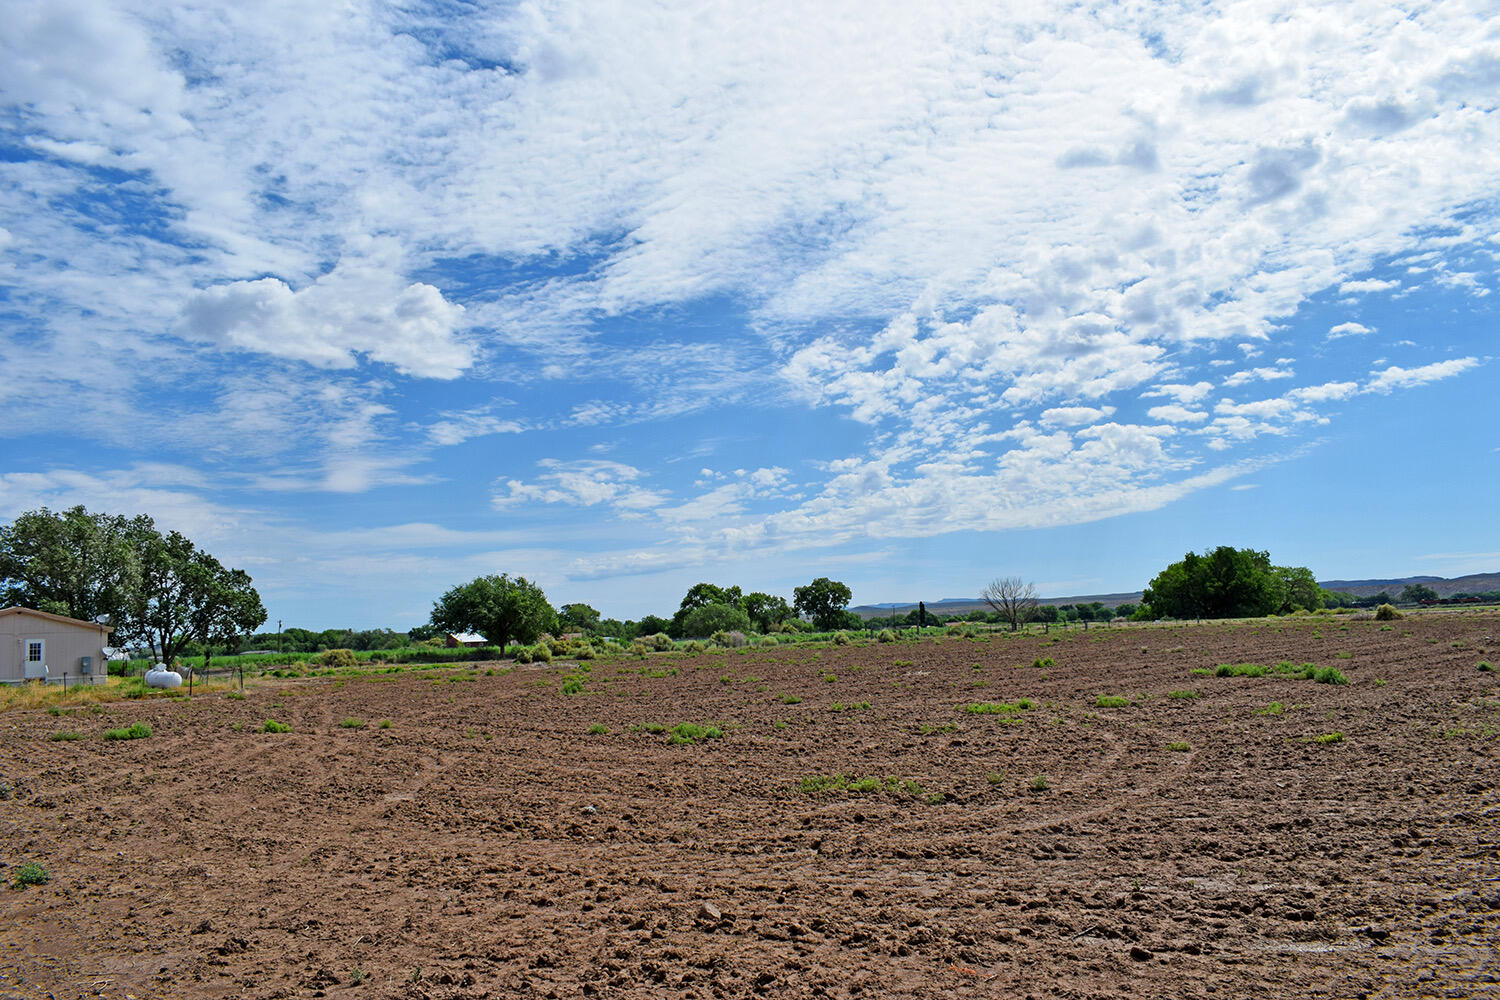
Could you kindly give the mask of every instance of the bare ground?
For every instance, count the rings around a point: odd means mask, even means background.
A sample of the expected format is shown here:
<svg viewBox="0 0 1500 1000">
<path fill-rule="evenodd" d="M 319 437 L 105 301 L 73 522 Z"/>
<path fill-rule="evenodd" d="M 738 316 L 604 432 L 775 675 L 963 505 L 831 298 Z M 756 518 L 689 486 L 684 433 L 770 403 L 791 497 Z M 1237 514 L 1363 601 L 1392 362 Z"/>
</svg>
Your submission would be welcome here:
<svg viewBox="0 0 1500 1000">
<path fill-rule="evenodd" d="M 1462 997 L 1500 995 L 1500 676 L 1475 667 L 1500 657 L 1495 614 L 1425 614 L 1392 624 L 1327 618 L 1257 624 L 1131 628 L 1057 634 L 594 660 L 581 693 L 561 691 L 572 664 L 486 672 L 494 667 L 253 684 L 243 701 L 221 694 L 124 702 L 61 716 L 26 710 L 0 714 L 2 874 L 29 860 L 51 872 L 48 884 L 0 892 L 0 997 L 166 998 L 624 996 L 931 997 Z M 1283 660 L 1341 668 L 1346 687 L 1293 678 L 1193 676 L 1192 668 Z M 724 736 L 678 746 L 640 726 L 718 723 Z M 803 779 L 879 777 L 877 789 L 801 791 Z M 105 743 L 102 730 L 142 720 L 155 727 L 150 739 Z M 963 706 L 1027 698 L 1035 705 L 1014 713 L 970 714 Z M 291 724 L 292 733 L 258 732 L 267 717 Z M 1099 707 L 1098 695 L 1125 697 L 1126 707 Z M 83 732 L 81 741 L 51 741 L 60 729 Z"/>
</svg>

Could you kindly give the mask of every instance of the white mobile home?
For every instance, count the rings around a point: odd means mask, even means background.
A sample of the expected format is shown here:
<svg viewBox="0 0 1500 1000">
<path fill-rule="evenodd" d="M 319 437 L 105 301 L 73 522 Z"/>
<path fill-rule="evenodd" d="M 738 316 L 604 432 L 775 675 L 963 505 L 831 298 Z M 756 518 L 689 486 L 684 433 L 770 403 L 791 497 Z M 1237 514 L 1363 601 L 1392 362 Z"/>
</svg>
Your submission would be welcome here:
<svg viewBox="0 0 1500 1000">
<path fill-rule="evenodd" d="M 21 607 L 0 608 L 0 683 L 17 683 L 28 680 L 56 683 L 85 683 L 106 683 L 106 657 L 104 652 L 111 629 L 107 626 Z"/>
</svg>

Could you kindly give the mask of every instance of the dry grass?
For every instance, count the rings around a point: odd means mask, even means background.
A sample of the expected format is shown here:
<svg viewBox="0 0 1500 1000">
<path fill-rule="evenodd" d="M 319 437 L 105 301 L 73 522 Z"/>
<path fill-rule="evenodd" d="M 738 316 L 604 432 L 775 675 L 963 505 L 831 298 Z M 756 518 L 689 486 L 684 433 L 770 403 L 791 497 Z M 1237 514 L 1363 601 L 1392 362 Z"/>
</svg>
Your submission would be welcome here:
<svg viewBox="0 0 1500 1000">
<path fill-rule="evenodd" d="M 141 677 L 109 677 L 105 685 L 87 684 L 69 685 L 65 691 L 61 684 L 24 683 L 17 685 L 0 685 L 0 712 L 18 709 L 74 708 L 94 704 L 147 697 L 187 696 L 187 685 L 171 691 L 146 688 Z M 193 695 L 223 693 L 237 688 L 238 681 L 224 678 L 217 678 L 211 681 L 194 680 Z"/>
</svg>

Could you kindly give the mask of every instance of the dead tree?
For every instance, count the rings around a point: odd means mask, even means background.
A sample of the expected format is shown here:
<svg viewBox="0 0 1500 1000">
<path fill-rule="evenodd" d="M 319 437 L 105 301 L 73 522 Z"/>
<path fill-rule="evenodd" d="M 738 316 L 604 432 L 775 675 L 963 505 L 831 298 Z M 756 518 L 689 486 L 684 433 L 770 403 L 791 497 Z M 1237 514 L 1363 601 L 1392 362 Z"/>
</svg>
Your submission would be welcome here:
<svg viewBox="0 0 1500 1000">
<path fill-rule="evenodd" d="M 1038 603 L 1038 598 L 1034 585 L 1029 582 L 1023 582 L 1018 576 L 994 579 L 981 593 L 983 600 L 1009 624 L 1012 632 L 1023 626 L 1034 616 Z"/>
</svg>

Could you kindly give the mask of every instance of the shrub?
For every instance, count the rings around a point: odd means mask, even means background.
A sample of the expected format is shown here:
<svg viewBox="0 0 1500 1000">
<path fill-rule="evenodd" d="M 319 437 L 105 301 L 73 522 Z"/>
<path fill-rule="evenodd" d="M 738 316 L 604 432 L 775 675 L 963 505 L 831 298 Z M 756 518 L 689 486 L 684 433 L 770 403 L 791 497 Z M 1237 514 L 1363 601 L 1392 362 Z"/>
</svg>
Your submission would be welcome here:
<svg viewBox="0 0 1500 1000">
<path fill-rule="evenodd" d="M 568 640 L 552 637 L 550 637 L 537 645 L 546 645 L 550 654 L 554 656 L 564 656 L 568 654 L 570 646 Z"/>
<path fill-rule="evenodd" d="M 531 650 L 527 647 L 522 646 L 518 649 L 514 656 L 514 661 L 519 664 L 530 664 L 533 658 Z"/>
<path fill-rule="evenodd" d="M 890 643 L 896 641 L 896 637 L 893 631 L 889 629 L 882 629 L 877 636 L 877 641 L 881 643 Z"/>
<path fill-rule="evenodd" d="M 1482 672 L 1494 672 L 1496 668 L 1490 661 L 1480 661 L 1477 666 L 1477 669 Z"/>
<path fill-rule="evenodd" d="M 1405 616 L 1392 605 L 1387 603 L 1379 605 L 1376 609 L 1374 616 L 1376 620 L 1384 621 L 1397 620 L 1401 619 Z"/>
<path fill-rule="evenodd" d="M 76 741 L 84 739 L 84 735 L 80 732 L 76 731 L 60 731 L 52 735 L 49 739 L 52 741 Z"/>
<path fill-rule="evenodd" d="M 1191 749 L 1189 743 L 1185 741 L 1174 741 L 1166 744 L 1166 749 L 1175 752 L 1187 752 Z"/>
<path fill-rule="evenodd" d="M 366 725 L 365 721 L 357 718 L 350 717 L 343 719 L 340 723 L 340 727 L 348 729 L 362 729 Z"/>
<path fill-rule="evenodd" d="M 1032 666 L 1035 668 L 1047 668 L 1054 667 L 1056 663 L 1055 659 L 1051 657 L 1042 657 L 1034 660 Z"/>
<path fill-rule="evenodd" d="M 745 646 L 748 642 L 745 633 L 737 630 L 727 631 L 721 630 L 713 633 L 710 640 L 713 644 L 729 648 L 737 648 Z"/>
<path fill-rule="evenodd" d="M 656 651 L 671 651 L 675 649 L 675 643 L 673 639 L 665 633 L 657 633 L 649 637 L 645 637 L 643 641 Z"/>
<path fill-rule="evenodd" d="M 34 862 L 26 862 L 17 867 L 13 880 L 15 888 L 23 888 L 29 886 L 46 884 L 50 879 L 50 875 L 43 866 Z"/>
<path fill-rule="evenodd" d="M 564 695 L 572 695 L 580 693 L 585 690 L 585 678 L 577 675 L 569 675 L 563 679 L 561 690 Z"/>
<path fill-rule="evenodd" d="M 832 640 L 835 645 L 842 646 L 849 645 L 852 641 L 848 632 L 844 631 L 839 631 L 832 636 Z"/>
<path fill-rule="evenodd" d="M 708 648 L 706 643 L 700 640 L 691 640 L 682 647 L 683 651 L 690 654 L 699 654 L 705 652 Z"/>
<path fill-rule="evenodd" d="M 1344 741 L 1344 735 L 1340 732 L 1336 731 L 1314 737 L 1313 742 L 1325 745 Z"/>
<path fill-rule="evenodd" d="M 261 731 L 267 733 L 286 733 L 291 731 L 292 727 L 287 724 L 281 723 L 273 719 L 266 719 L 263 724 Z"/>
<path fill-rule="evenodd" d="M 631 646 L 629 651 L 633 655 L 641 659 L 645 659 L 651 650 L 649 646 L 644 642 L 637 640 Z"/>
<path fill-rule="evenodd" d="M 550 663 L 553 655 L 551 647 L 544 641 L 533 646 L 530 650 L 532 661 L 542 663 Z"/>
<path fill-rule="evenodd" d="M 1338 685 L 1345 685 L 1349 683 L 1348 678 L 1338 669 L 1332 667 L 1312 668 L 1310 674 L 1304 673 L 1304 678 L 1313 680 L 1319 683 Z"/>
<path fill-rule="evenodd" d="M 102 737 L 106 740 L 128 740 L 148 738 L 153 734 L 152 726 L 143 722 L 137 722 L 128 727 L 111 729 L 105 731 Z"/>
<path fill-rule="evenodd" d="M 720 739 L 724 735 L 721 729 L 712 725 L 706 726 L 693 723 L 680 723 L 672 729 L 668 742 L 674 745 L 694 744 L 702 740 Z"/>
<path fill-rule="evenodd" d="M 586 641 L 578 645 L 573 652 L 573 656 L 577 659 L 582 661 L 595 659 L 598 654 L 592 645 Z"/>
<path fill-rule="evenodd" d="M 778 645 L 780 640 L 774 635 L 769 634 L 758 637 L 755 641 L 755 645 L 762 646 L 774 646 Z"/>
<path fill-rule="evenodd" d="M 601 723 L 594 723 L 589 726 L 587 732 L 592 735 L 602 735 L 610 733 L 609 727 Z"/>
<path fill-rule="evenodd" d="M 1169 692 L 1168 697 L 1173 700 L 1188 700 L 1199 698 L 1199 693 L 1193 690 L 1174 690 Z"/>
<path fill-rule="evenodd" d="M 345 648 L 334 648 L 323 651 L 315 660 L 320 666 L 333 667 L 353 667 L 358 665 L 359 661 L 352 650 Z"/>
<path fill-rule="evenodd" d="M 1129 699 L 1125 697 L 1100 694 L 1096 699 L 1096 707 L 1102 707 L 1115 708 L 1128 707 L 1132 704 Z"/>
</svg>

